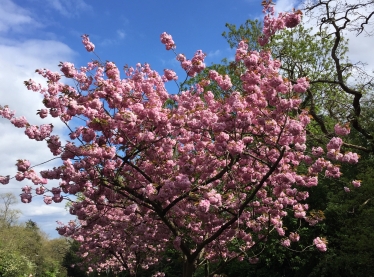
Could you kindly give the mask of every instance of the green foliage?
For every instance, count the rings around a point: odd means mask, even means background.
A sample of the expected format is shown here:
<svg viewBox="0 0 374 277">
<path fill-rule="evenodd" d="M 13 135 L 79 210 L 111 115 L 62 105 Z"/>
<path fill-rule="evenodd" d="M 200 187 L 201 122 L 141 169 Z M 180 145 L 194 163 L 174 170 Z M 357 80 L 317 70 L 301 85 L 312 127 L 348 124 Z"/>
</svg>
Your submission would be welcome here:
<svg viewBox="0 0 374 277">
<path fill-rule="evenodd" d="M 310 276 L 368 276 L 369 273 L 374 272 L 374 232 L 374 221 L 372 220 L 374 217 L 374 173 L 372 169 L 374 166 L 374 160 L 372 155 L 363 153 L 359 164 L 352 166 L 343 166 L 342 170 L 344 174 L 343 184 L 336 182 L 330 183 L 324 182 L 323 186 L 326 191 L 326 207 L 325 211 L 326 219 L 326 235 L 329 241 L 329 250 L 323 258 L 318 259 L 312 271 Z M 352 179 L 357 179 L 362 180 L 362 187 L 358 188 L 354 188 L 348 182 Z M 352 143 L 364 139 L 354 132 L 349 138 Z M 341 189 L 342 185 L 345 185 L 352 190 L 348 193 Z"/>
<path fill-rule="evenodd" d="M 12 277 L 29 276 L 27 275 L 34 271 L 35 265 L 29 260 L 24 256 L 17 252 L 11 252 L 8 250 L 0 248 L 0 276 L 3 277 Z"/>
<path fill-rule="evenodd" d="M 237 29 L 236 25 L 228 23 L 225 25 L 228 29 L 228 33 L 224 32 L 223 31 L 222 35 L 228 42 L 231 48 L 236 47 L 241 40 L 245 40 L 248 44 L 250 50 L 254 50 L 258 51 L 262 49 L 258 42 L 258 38 L 262 35 L 262 24 L 259 20 L 254 20 L 248 19 L 245 23 L 241 25 Z"/>
<path fill-rule="evenodd" d="M 8 202 L 6 209 L 0 210 L 0 218 L 5 218 L 6 224 L 0 225 L 0 277 L 14 276 L 16 277 L 33 275 L 43 277 L 66 277 L 66 270 L 62 265 L 62 261 L 68 246 L 65 239 L 59 239 L 49 240 L 46 235 L 42 232 L 34 221 L 29 220 L 24 224 L 17 224 L 13 217 L 9 220 L 9 216 L 14 214 L 12 205 L 17 201 L 7 201 L 14 198 L 8 196 L 0 198 L 3 200 L 3 206 Z"/>
</svg>

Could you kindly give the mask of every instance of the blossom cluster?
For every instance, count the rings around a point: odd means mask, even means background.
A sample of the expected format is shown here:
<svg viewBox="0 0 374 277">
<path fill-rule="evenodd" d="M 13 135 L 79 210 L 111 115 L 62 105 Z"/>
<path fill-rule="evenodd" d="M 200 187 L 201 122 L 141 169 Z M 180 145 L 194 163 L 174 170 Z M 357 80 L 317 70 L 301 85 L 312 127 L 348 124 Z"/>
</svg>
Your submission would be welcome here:
<svg viewBox="0 0 374 277">
<path fill-rule="evenodd" d="M 233 88 L 230 78 L 210 70 L 209 78 L 202 81 L 198 94 L 195 87 L 171 95 L 165 88 L 165 81 L 177 80 L 176 72 L 166 69 L 162 76 L 147 64 L 124 68 L 124 78 L 114 62 L 90 62 L 84 67 L 78 68 L 72 63 L 64 62 L 60 64 L 61 73 L 44 69 L 37 72 L 47 80 L 47 88 L 42 88 L 31 80 L 24 84 L 27 88 L 42 93 L 44 108 L 39 111 L 40 118 L 57 117 L 70 127 L 69 141 L 63 142 L 55 135 L 51 124 L 30 125 L 24 117 L 16 118 L 8 107 L 0 108 L 0 115 L 9 120 L 18 128 L 25 128 L 25 134 L 31 139 L 45 141 L 52 154 L 61 158 L 61 165 L 37 174 L 27 160 L 18 160 L 16 180 L 30 179 L 37 187 L 36 194 L 43 195 L 45 204 L 59 203 L 70 195 L 80 194 L 82 199 L 71 204 L 70 213 L 78 218 L 79 224 L 70 222 L 58 228 L 59 234 L 70 237 L 81 243 L 80 253 L 99 271 L 105 268 L 135 271 L 139 265 L 145 268 L 156 263 L 171 241 L 176 249 L 193 259 L 201 255 L 207 260 L 242 258 L 273 232 L 277 234 L 281 245 L 288 247 L 301 239 L 299 233 L 284 228 L 283 221 L 289 214 L 314 226 L 323 216 L 308 216 L 309 207 L 305 202 L 309 195 L 307 189 L 317 185 L 320 174 L 333 179 L 340 177 L 339 162 L 357 163 L 358 154 L 342 151 L 343 143 L 340 137 L 333 137 L 325 147 L 315 147 L 308 153 L 306 131 L 310 119 L 306 110 L 300 110 L 300 97 L 309 87 L 307 78 L 300 78 L 293 84 L 278 74 L 282 64 L 273 58 L 268 51 L 250 51 L 246 42 L 241 41 L 236 49 L 235 61 L 243 66 L 239 84 Z M 300 13 L 282 14 L 275 20 L 272 16 L 273 11 L 269 6 L 270 14 L 265 17 L 264 39 L 270 37 L 276 30 L 295 26 L 300 20 Z M 188 76 L 195 76 L 205 68 L 205 54 L 199 49 L 190 61 L 182 54 L 177 54 L 177 59 Z M 213 80 L 225 92 L 225 97 L 217 98 L 212 91 L 204 91 L 201 87 Z M 172 36 L 164 32 L 160 37 L 167 50 L 176 48 Z M 21 201 L 28 204 L 32 199 L 32 187 L 24 186 Z M 321 251 L 326 251 L 326 241 L 317 237 L 313 243 Z M 94 46 L 84 34 L 83 43 L 87 51 L 93 51 Z M 346 135 L 348 128 L 338 125 L 335 129 L 337 136 Z M 47 180 L 60 180 L 59 186 L 47 189 Z M 61 75 L 76 83 L 75 87 L 61 83 Z M 10 176 L 0 176 L 0 184 L 9 183 Z M 305 175 L 298 172 L 300 164 L 307 168 Z M 76 126 L 75 117 L 83 120 L 83 124 Z M 352 185 L 359 188 L 361 181 L 355 180 Z M 251 257 L 250 262 L 258 262 L 258 257 Z M 176 103 L 170 108 L 165 107 L 168 102 Z"/>
</svg>

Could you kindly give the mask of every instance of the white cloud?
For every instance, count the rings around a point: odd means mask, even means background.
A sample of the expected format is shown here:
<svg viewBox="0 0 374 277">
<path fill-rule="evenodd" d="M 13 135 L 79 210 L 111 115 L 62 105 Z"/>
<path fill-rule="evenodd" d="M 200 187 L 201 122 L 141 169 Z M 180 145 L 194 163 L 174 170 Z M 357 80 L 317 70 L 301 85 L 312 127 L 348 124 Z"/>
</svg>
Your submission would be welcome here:
<svg viewBox="0 0 374 277">
<path fill-rule="evenodd" d="M 11 109 L 16 110 L 18 116 L 23 115 L 30 119 L 30 123 L 35 123 L 39 124 L 47 122 L 36 116 L 36 111 L 44 106 L 41 104 L 42 96 L 36 92 L 28 91 L 24 85 L 23 82 L 31 78 L 44 85 L 46 80 L 34 72 L 38 68 L 47 68 L 58 72 L 58 65 L 60 61 L 69 60 L 73 57 L 74 52 L 66 45 L 58 41 L 36 40 L 28 40 L 23 42 L 11 40 L 7 40 L 4 44 L 0 44 L 0 53 L 3 53 L 0 57 L 0 83 L 1 105 L 9 105 Z M 57 128 L 60 124 L 56 122 L 54 124 Z"/>
<path fill-rule="evenodd" d="M 122 30 L 117 30 L 117 34 L 119 39 L 124 39 L 126 37 L 126 33 Z"/>
<path fill-rule="evenodd" d="M 79 15 L 80 13 L 85 12 L 92 12 L 93 8 L 89 5 L 83 0 L 62 0 L 64 1 L 58 0 L 50 0 L 46 2 L 44 0 L 43 3 L 48 5 L 52 8 L 59 12 L 61 14 L 66 17 L 74 17 Z"/>
<path fill-rule="evenodd" d="M 296 0 L 277 0 L 275 4 L 275 8 L 276 12 L 285 12 L 290 11 L 294 8 L 298 8 L 300 1 Z"/>
<path fill-rule="evenodd" d="M 365 36 L 364 32 L 357 36 L 356 32 L 347 32 L 343 34 L 348 41 L 348 46 L 349 50 L 348 54 L 349 58 L 352 63 L 362 62 L 362 63 L 366 64 L 365 68 L 367 73 L 371 74 L 374 69 L 374 55 L 370 55 L 369 53 L 372 53 L 373 37 L 371 36 Z M 275 8 L 277 12 L 283 12 L 290 11 L 294 8 L 299 9 L 303 9 L 303 1 L 297 0 L 277 0 Z M 312 18 L 308 15 L 304 16 L 303 20 L 306 27 L 311 28 L 316 32 L 319 30 L 319 26 L 315 16 L 319 13 L 316 9 L 314 16 Z M 355 0 L 346 0 L 347 4 L 356 4 Z M 368 12 L 363 10 L 357 12 L 364 14 Z M 330 5 L 332 5 L 336 2 L 332 1 Z M 371 25 L 367 25 L 367 29 L 371 27 Z"/>
<path fill-rule="evenodd" d="M 68 215 L 69 213 L 64 204 L 52 204 L 48 206 L 48 209 L 46 209 L 46 205 L 45 204 L 37 203 L 33 204 L 33 201 L 29 204 L 26 205 L 30 207 L 29 208 L 23 212 L 23 217 L 28 218 L 30 218 L 36 216 L 49 216 L 57 214 L 64 216 Z"/>
<path fill-rule="evenodd" d="M 59 71 L 58 65 L 60 61 L 72 61 L 75 52 L 65 44 L 55 40 L 41 40 L 31 39 L 22 41 L 3 37 L 1 33 L 19 28 L 20 32 L 25 31 L 29 24 L 39 25 L 36 21 L 29 16 L 27 11 L 7 0 L 3 0 L 0 9 L 0 106 L 9 105 L 11 110 L 16 110 L 16 116 L 25 116 L 32 125 L 53 123 L 56 133 L 61 135 L 63 124 L 57 120 L 53 120 L 49 117 L 43 120 L 36 114 L 37 110 L 43 107 L 42 102 L 42 97 L 39 93 L 26 90 L 23 82 L 31 78 L 45 86 L 45 79 L 35 73 L 35 68 L 47 68 L 55 71 Z M 24 133 L 24 129 L 17 129 L 6 119 L 0 118 L 0 175 L 14 175 L 16 171 L 15 162 L 19 158 L 29 159 L 33 165 L 46 161 L 54 157 L 47 148 L 45 142 L 38 142 L 28 139 Z M 21 204 L 17 206 L 23 214 L 21 220 L 33 219 L 45 231 L 53 236 L 58 236 L 54 230 L 57 225 L 55 220 L 67 221 L 72 218 L 64 209 L 64 204 L 53 206 L 44 205 L 43 197 L 34 197 L 31 204 Z M 19 183 L 13 179 L 7 186 L 0 185 L 0 193 L 11 192 L 18 196 L 21 192 L 21 187 L 25 185 L 35 186 L 30 182 L 26 181 Z M 56 160 L 35 168 L 36 171 L 44 170 L 56 164 Z M 16 19 L 9 19 L 1 16 L 5 12 L 15 15 Z M 46 226 L 47 218 L 52 222 L 48 224 L 48 231 Z M 57 186 L 56 181 L 47 187 Z"/>
<path fill-rule="evenodd" d="M 217 51 L 212 51 L 208 53 L 208 57 L 216 57 L 221 55 L 221 51 L 219 50 L 215 50 Z"/>
<path fill-rule="evenodd" d="M 126 35 L 125 31 L 124 31 L 120 29 L 116 30 L 116 33 L 113 38 L 106 38 L 104 39 L 100 42 L 99 43 L 100 46 L 107 46 L 116 45 L 120 44 L 123 39 L 125 39 Z"/>
<path fill-rule="evenodd" d="M 39 27 L 42 25 L 35 21 L 32 17 L 30 13 L 22 7 L 15 4 L 9 0 L 2 0 L 0 7 L 0 33 L 3 33 L 11 31 L 14 32 L 18 32 L 22 31 L 24 26 L 28 26 L 28 27 L 32 26 Z"/>
<path fill-rule="evenodd" d="M 40 229 L 44 231 L 50 238 L 55 238 L 59 237 L 56 228 L 58 227 L 57 220 L 66 224 L 71 220 L 75 220 L 75 217 L 70 215 L 68 211 L 65 207 L 65 203 L 53 204 L 48 206 L 43 203 L 44 202 L 38 201 L 42 198 L 39 198 L 28 204 L 18 204 L 15 208 L 22 210 L 22 214 L 19 219 L 20 222 L 25 222 L 31 219 L 33 221 L 37 223 Z"/>
</svg>

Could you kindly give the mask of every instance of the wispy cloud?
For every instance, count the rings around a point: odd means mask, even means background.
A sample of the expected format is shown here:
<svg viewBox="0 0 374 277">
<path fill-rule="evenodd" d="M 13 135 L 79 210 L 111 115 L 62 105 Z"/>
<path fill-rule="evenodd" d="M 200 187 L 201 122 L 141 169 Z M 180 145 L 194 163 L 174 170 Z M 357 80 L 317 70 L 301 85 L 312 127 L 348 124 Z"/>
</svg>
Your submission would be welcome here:
<svg viewBox="0 0 374 277">
<path fill-rule="evenodd" d="M 220 50 L 217 50 L 209 52 L 207 56 L 210 57 L 217 57 L 221 56 L 222 52 Z"/>
<path fill-rule="evenodd" d="M 23 27 L 28 26 L 28 27 L 32 26 L 39 27 L 42 25 L 36 21 L 31 15 L 31 13 L 9 0 L 2 0 L 0 7 L 0 33 L 5 33 L 10 31 L 15 32 L 19 32 L 23 30 Z"/>
<path fill-rule="evenodd" d="M 73 60 L 75 53 L 70 47 L 60 41 L 52 40 L 29 39 L 25 37 L 19 40 L 9 34 L 16 32 L 28 32 L 30 25 L 39 27 L 43 25 L 26 10 L 9 0 L 2 0 L 0 7 L 0 36 L 4 36 L 0 40 L 0 106 L 9 105 L 10 109 L 16 111 L 16 116 L 25 116 L 31 124 L 35 125 L 53 123 L 55 134 L 62 136 L 62 122 L 49 118 L 43 120 L 36 114 L 37 110 L 43 107 L 42 102 L 42 97 L 39 93 L 28 91 L 22 83 L 26 80 L 33 79 L 45 86 L 45 79 L 35 73 L 35 68 L 47 68 L 55 71 L 59 71 L 58 65 L 60 61 Z M 47 148 L 45 142 L 32 141 L 25 136 L 23 129 L 15 128 L 8 120 L 0 118 L 0 164 L 0 175 L 8 175 L 13 176 L 16 172 L 15 164 L 17 159 L 29 159 L 34 165 L 48 160 L 53 157 Z M 56 208 L 44 204 L 43 197 L 35 197 L 31 204 L 21 204 L 17 207 L 23 212 L 22 220 L 33 219 L 41 228 L 52 235 L 56 236 L 54 229 L 56 225 L 55 220 L 67 221 L 69 217 L 62 204 Z M 33 185 L 27 181 L 20 183 L 13 179 L 8 185 L 0 187 L 0 193 L 12 192 L 16 195 L 21 194 L 21 187 L 25 185 Z M 50 217 L 53 226 L 48 230 L 39 223 L 44 221 L 46 216 Z M 58 164 L 52 162 L 46 165 L 35 167 L 36 172 Z M 52 183 L 49 188 L 58 184 Z"/>
<path fill-rule="evenodd" d="M 117 34 L 119 39 L 124 39 L 126 37 L 126 33 L 122 30 L 117 30 Z"/>
<path fill-rule="evenodd" d="M 47 1 L 42 2 L 58 12 L 62 15 L 66 17 L 73 17 L 77 16 L 81 13 L 86 12 L 91 12 L 93 11 L 92 7 L 83 0 L 51 0 Z"/>
<path fill-rule="evenodd" d="M 301 1 L 299 0 L 279 0 L 274 4 L 276 4 L 275 7 L 276 12 L 285 12 L 290 11 L 294 8 L 300 8 Z"/>
<path fill-rule="evenodd" d="M 114 45 L 121 43 L 121 39 L 122 40 L 126 38 L 126 32 L 124 30 L 120 29 L 117 29 L 115 35 L 111 38 L 106 38 L 100 42 L 99 41 L 99 45 L 103 46 L 107 46 Z"/>
</svg>

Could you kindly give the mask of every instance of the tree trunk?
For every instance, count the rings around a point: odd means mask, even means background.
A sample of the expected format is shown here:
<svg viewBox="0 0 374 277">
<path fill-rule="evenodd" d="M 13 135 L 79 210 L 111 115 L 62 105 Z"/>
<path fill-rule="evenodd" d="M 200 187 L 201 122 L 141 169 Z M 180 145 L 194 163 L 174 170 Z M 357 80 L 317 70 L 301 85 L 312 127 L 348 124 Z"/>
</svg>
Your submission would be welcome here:
<svg viewBox="0 0 374 277">
<path fill-rule="evenodd" d="M 193 277 L 194 273 L 196 269 L 196 263 L 195 261 L 191 262 L 187 260 L 189 259 L 185 259 L 184 261 L 183 268 L 183 277 Z"/>
</svg>

